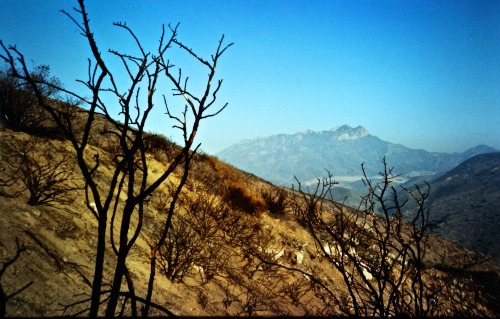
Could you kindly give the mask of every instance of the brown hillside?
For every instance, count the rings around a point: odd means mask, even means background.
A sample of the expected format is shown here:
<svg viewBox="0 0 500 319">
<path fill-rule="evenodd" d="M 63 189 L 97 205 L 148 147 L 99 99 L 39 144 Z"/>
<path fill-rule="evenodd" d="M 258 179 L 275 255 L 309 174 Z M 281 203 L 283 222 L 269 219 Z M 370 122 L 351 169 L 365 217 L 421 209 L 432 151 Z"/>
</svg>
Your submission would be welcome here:
<svg viewBox="0 0 500 319">
<path fill-rule="evenodd" d="M 194 157 L 188 182 L 183 190 L 179 207 L 174 216 L 170 237 L 162 251 L 163 260 L 159 262 L 153 301 L 176 315 L 201 316 L 272 315 L 345 315 L 348 307 L 338 303 L 348 299 L 348 288 L 344 283 L 344 278 L 317 244 L 307 226 L 299 221 L 292 203 L 297 203 L 300 195 L 292 190 L 282 189 L 224 163 L 211 156 L 201 154 Z M 7 300 L 6 316 L 37 316 L 86 315 L 94 264 L 97 220 L 87 206 L 82 179 L 77 168 L 73 166 L 72 149 L 68 141 L 34 136 L 4 128 L 0 132 L 1 168 L 4 181 L 12 175 L 20 160 L 18 155 L 24 152 L 40 163 L 55 163 L 67 157 L 54 172 L 74 172 L 60 184 L 73 190 L 63 190 L 64 197 L 57 201 L 42 205 L 28 206 L 29 195 L 18 178 L 0 188 L 0 219 L 3 230 L 0 234 L 0 259 L 6 272 L 1 275 L 1 286 L 6 296 L 18 293 Z M 494 316 L 498 313 L 495 285 L 499 282 L 497 264 L 484 262 L 467 269 L 463 265 L 472 259 L 471 252 L 432 235 L 428 241 L 425 262 L 426 289 L 433 292 L 439 301 L 432 315 L 447 316 L 463 315 Z M 148 200 L 143 232 L 127 259 L 137 297 L 145 298 L 149 268 L 150 243 L 155 237 L 171 194 L 171 186 L 178 182 L 183 171 L 179 170 Z M 109 180 L 114 159 L 112 138 L 105 134 L 105 121 L 95 123 L 89 154 L 98 154 L 101 162 L 98 179 L 104 188 Z M 160 136 L 150 147 L 148 162 L 152 179 L 163 170 L 170 150 L 176 146 Z M 352 231 L 364 238 L 363 228 L 369 229 L 378 217 L 371 217 L 370 222 L 360 213 L 349 210 L 349 216 L 353 216 Z M 320 213 L 332 222 L 345 207 L 326 202 Z M 361 259 L 371 257 L 363 241 L 353 245 Z M 275 194 L 283 194 L 282 211 L 271 205 Z M 110 280 L 114 265 L 107 262 L 105 266 L 105 282 Z M 16 241 L 25 249 L 9 267 L 5 265 L 17 255 Z M 125 315 L 131 313 L 126 299 L 122 299 Z M 159 310 L 153 309 L 151 315 L 165 315 Z M 110 242 L 106 254 L 113 254 Z M 333 297 L 326 293 L 325 288 L 334 293 Z M 121 290 L 129 291 L 124 282 Z M 404 237 L 411 229 L 405 228 Z M 396 272 L 402 265 L 392 268 Z M 8 197 L 18 192 L 18 197 Z"/>
</svg>

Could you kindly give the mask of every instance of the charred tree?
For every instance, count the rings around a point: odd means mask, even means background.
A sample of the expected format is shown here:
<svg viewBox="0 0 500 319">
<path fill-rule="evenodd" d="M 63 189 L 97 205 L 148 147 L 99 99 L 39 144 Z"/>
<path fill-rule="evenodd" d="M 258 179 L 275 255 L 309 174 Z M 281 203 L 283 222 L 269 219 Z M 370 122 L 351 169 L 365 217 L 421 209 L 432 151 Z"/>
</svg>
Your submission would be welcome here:
<svg viewBox="0 0 500 319">
<path fill-rule="evenodd" d="M 90 20 L 83 0 L 79 0 L 74 15 L 62 10 L 67 17 L 73 21 L 91 49 L 92 55 L 88 62 L 88 80 L 77 80 L 88 90 L 85 94 L 69 91 L 46 79 L 33 77 L 29 70 L 23 54 L 14 46 L 8 47 L 1 43 L 3 50 L 1 58 L 9 64 L 13 76 L 31 88 L 39 105 L 47 112 L 68 141 L 72 144 L 77 164 L 84 180 L 87 207 L 97 220 L 97 243 L 89 315 L 94 318 L 99 314 L 101 302 L 107 300 L 106 317 L 116 316 L 119 299 L 123 297 L 122 284 L 124 277 L 128 286 L 127 299 L 131 301 L 132 315 L 137 317 L 137 302 L 143 302 L 143 315 L 147 316 L 153 290 L 157 251 L 163 243 L 170 228 L 178 197 L 187 180 L 190 162 L 199 146 L 194 145 L 195 137 L 202 121 L 220 113 L 227 105 L 218 106 L 215 102 L 223 80 L 215 80 L 216 67 L 222 55 L 232 44 L 225 44 L 222 36 L 211 58 L 206 61 L 178 39 L 178 26 L 163 27 L 158 46 L 152 53 L 145 50 L 135 33 L 124 23 L 113 23 L 116 27 L 128 33 L 137 49 L 137 54 L 124 53 L 110 48 L 109 53 L 123 63 L 122 74 L 113 71 L 99 49 L 90 26 Z M 133 282 L 127 264 L 127 258 L 143 227 L 144 203 L 174 172 L 178 167 L 184 169 L 179 183 L 171 199 L 160 239 L 151 249 L 151 272 L 148 292 L 146 298 L 136 298 Z M 183 143 L 171 157 L 160 177 L 152 179 L 149 173 L 149 163 L 146 154 L 146 142 L 151 136 L 145 132 L 148 120 L 155 105 L 157 95 L 165 81 L 170 83 L 174 96 L 181 99 L 184 104 L 183 111 L 175 112 L 163 94 L 167 118 L 174 122 L 173 128 L 179 130 L 183 137 Z M 100 168 L 99 154 L 90 153 L 89 142 L 98 116 L 106 121 L 108 129 L 105 134 L 116 141 L 115 164 L 111 178 L 105 185 L 99 184 L 95 174 Z M 172 64 L 167 55 L 174 48 L 179 49 L 208 69 L 208 76 L 203 87 L 197 92 L 188 85 L 188 78 Z M 67 95 L 82 104 L 86 110 L 83 127 L 76 127 L 71 113 L 53 100 L 47 98 L 43 91 L 48 87 Z M 110 290 L 103 290 L 103 280 L 106 246 L 108 234 L 116 263 Z M 118 120 L 113 114 L 112 103 L 120 107 Z M 107 228 L 110 222 L 117 227 Z M 127 81 L 116 81 L 119 76 Z M 124 87 L 118 83 L 128 82 Z"/>
</svg>

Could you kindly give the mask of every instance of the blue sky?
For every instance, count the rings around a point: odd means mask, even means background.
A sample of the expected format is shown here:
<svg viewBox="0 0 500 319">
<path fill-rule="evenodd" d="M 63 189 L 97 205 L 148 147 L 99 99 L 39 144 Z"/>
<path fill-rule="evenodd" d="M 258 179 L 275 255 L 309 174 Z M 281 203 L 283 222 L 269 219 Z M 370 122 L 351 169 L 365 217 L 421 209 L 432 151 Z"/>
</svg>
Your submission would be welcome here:
<svg viewBox="0 0 500 319">
<path fill-rule="evenodd" d="M 281 133 L 293 133 L 308 130 L 327 130 L 339 125 L 364 126 L 372 134 L 384 140 L 414 148 L 445 152 L 462 151 L 479 144 L 487 144 L 500 150 L 500 1 L 417 1 L 405 0 L 383 1 L 249 1 L 174 1 L 142 0 L 138 1 L 88 1 L 87 8 L 94 33 L 105 59 L 112 63 L 117 59 L 106 52 L 110 48 L 132 51 L 131 42 L 124 32 L 112 26 L 112 22 L 125 21 L 136 33 L 148 50 L 155 51 L 163 24 L 180 22 L 179 39 L 207 58 L 214 50 L 221 35 L 225 34 L 227 40 L 235 43 L 221 59 L 217 75 L 225 80 L 220 95 L 220 103 L 230 102 L 228 108 L 218 116 L 207 120 L 202 126 L 198 138 L 206 152 L 215 153 L 241 140 Z M 83 90 L 74 79 L 85 79 L 89 51 L 73 23 L 58 10 L 69 10 L 78 3 L 65 0 L 35 1 L 3 0 L 0 15 L 0 39 L 7 44 L 15 44 L 34 65 L 47 64 L 69 89 Z M 157 102 L 158 109 L 149 129 L 176 139 L 178 135 L 162 115 L 163 105 Z M 205 76 L 206 71 L 196 67 L 183 57 L 172 56 L 194 79 Z"/>
</svg>

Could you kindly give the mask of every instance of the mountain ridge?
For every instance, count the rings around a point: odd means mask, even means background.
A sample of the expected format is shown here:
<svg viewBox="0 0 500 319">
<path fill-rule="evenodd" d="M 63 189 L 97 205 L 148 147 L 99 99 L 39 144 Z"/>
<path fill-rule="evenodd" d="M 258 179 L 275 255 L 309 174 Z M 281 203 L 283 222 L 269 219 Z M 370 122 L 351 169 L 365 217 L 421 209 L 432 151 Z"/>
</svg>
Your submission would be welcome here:
<svg viewBox="0 0 500 319">
<path fill-rule="evenodd" d="M 432 232 L 436 234 L 463 246 L 480 252 L 487 253 L 496 258 L 500 258 L 500 233 L 498 223 L 500 208 L 500 194 L 499 190 L 500 180 L 500 151 L 473 156 L 456 167 L 430 182 L 430 194 L 428 200 L 428 204 L 431 210 L 429 218 Z M 415 208 L 410 203 L 407 213 L 410 217 Z"/>
<path fill-rule="evenodd" d="M 412 149 L 400 144 L 385 141 L 371 134 L 362 126 L 352 127 L 348 125 L 341 125 L 330 130 L 318 131 L 309 130 L 292 134 L 277 134 L 266 137 L 260 137 L 256 139 L 248 139 L 227 148 L 216 154 L 219 158 L 238 167 L 279 185 L 289 186 L 294 180 L 294 176 L 304 181 L 313 180 L 318 176 L 324 175 L 324 169 L 329 170 L 340 181 L 342 186 L 353 188 L 362 189 L 361 175 L 361 163 L 365 163 L 365 168 L 368 176 L 374 176 L 378 174 L 381 159 L 386 158 L 389 165 L 395 167 L 395 172 L 401 175 L 401 183 L 418 176 L 430 176 L 448 171 L 470 157 L 478 154 L 497 151 L 493 148 L 485 145 L 478 145 L 460 153 L 451 153 L 431 152 L 421 149 Z"/>
<path fill-rule="evenodd" d="M 316 131 L 308 129 L 308 130 L 298 132 L 294 133 L 279 133 L 268 136 L 262 136 L 254 138 L 244 139 L 235 144 L 251 143 L 266 139 L 274 136 L 278 137 L 283 137 L 290 136 L 298 138 L 305 136 L 303 135 L 318 134 L 325 134 L 335 132 L 339 132 L 339 139 L 343 135 L 344 137 L 352 137 L 350 139 L 356 139 L 351 136 L 353 131 L 358 132 L 361 136 L 356 137 L 359 138 L 364 137 L 370 135 L 367 129 L 360 125 L 354 128 L 348 125 L 341 125 L 328 130 Z M 350 138 L 343 138 L 348 139 Z"/>
</svg>

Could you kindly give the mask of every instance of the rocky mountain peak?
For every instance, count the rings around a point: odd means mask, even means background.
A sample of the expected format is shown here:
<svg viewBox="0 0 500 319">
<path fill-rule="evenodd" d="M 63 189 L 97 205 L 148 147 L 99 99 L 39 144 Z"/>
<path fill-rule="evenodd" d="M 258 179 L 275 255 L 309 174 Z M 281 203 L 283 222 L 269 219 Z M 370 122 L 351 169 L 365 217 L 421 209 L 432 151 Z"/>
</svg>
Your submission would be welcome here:
<svg viewBox="0 0 500 319">
<path fill-rule="evenodd" d="M 331 131 L 332 132 L 337 136 L 337 140 L 353 140 L 361 138 L 369 135 L 369 134 L 368 130 L 361 126 L 358 126 L 354 128 L 348 125 L 344 125 L 333 128 Z"/>
</svg>

